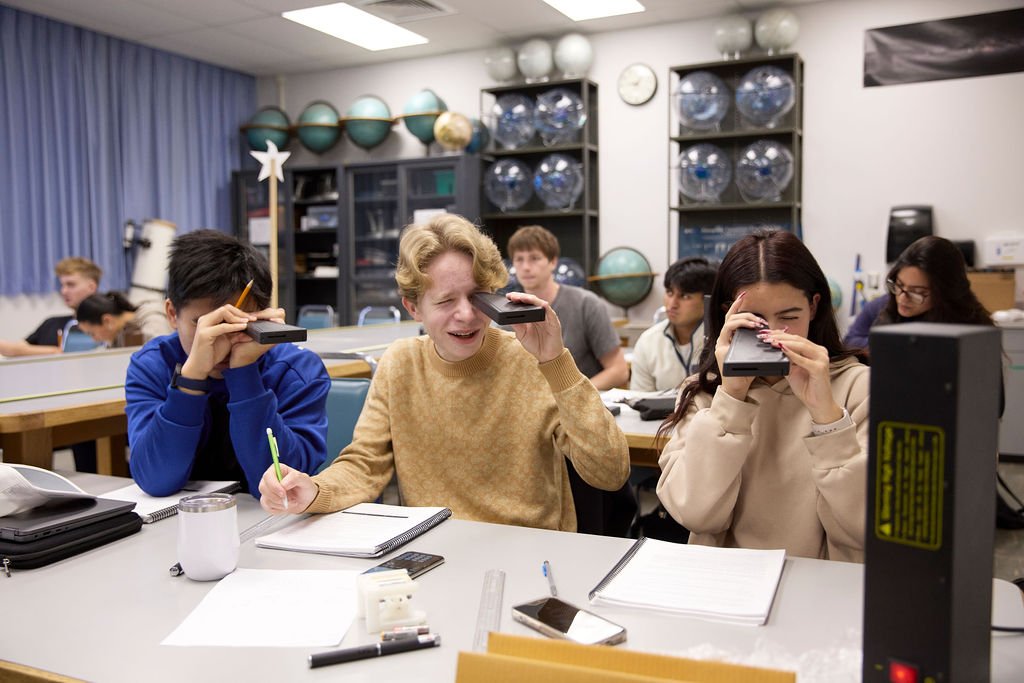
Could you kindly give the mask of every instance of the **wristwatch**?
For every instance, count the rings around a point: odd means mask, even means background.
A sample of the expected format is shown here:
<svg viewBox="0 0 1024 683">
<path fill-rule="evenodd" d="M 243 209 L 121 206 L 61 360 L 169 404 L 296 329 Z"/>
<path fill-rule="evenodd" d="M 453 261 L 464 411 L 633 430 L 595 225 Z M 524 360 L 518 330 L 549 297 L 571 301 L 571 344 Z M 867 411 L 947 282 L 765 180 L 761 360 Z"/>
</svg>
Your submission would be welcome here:
<svg viewBox="0 0 1024 683">
<path fill-rule="evenodd" d="M 183 388 L 198 391 L 206 392 L 209 388 L 209 379 L 198 380 L 181 376 L 182 364 L 178 363 L 175 368 L 170 384 L 171 388 Z"/>
</svg>

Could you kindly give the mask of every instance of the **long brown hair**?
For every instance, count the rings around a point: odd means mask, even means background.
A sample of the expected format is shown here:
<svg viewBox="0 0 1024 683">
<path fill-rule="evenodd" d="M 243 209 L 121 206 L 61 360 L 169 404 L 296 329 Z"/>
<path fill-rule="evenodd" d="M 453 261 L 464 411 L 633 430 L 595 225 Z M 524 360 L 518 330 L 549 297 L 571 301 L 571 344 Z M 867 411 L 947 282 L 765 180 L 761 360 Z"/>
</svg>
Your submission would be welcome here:
<svg viewBox="0 0 1024 683">
<path fill-rule="evenodd" d="M 966 272 L 966 263 L 960 250 L 949 240 L 933 235 L 916 240 L 902 252 L 888 273 L 888 280 L 896 280 L 900 271 L 907 267 L 916 267 L 928 276 L 932 307 L 915 319 L 923 322 L 994 325 L 989 313 L 973 293 Z M 897 297 L 891 294 L 883 317 L 888 322 L 899 322 L 901 318 L 898 312 Z"/>
<path fill-rule="evenodd" d="M 678 424 L 696 395 L 701 392 L 713 395 L 721 384 L 715 353 L 715 344 L 724 325 L 726 312 L 738 291 L 761 282 L 773 284 L 785 283 L 803 292 L 809 302 L 819 295 L 816 312 L 809 325 L 808 340 L 827 349 L 831 361 L 861 355 L 859 351 L 844 347 L 832 307 L 830 288 L 826 277 L 807 247 L 793 233 L 781 231 L 758 231 L 741 239 L 732 246 L 719 267 L 710 296 L 710 304 L 705 320 L 706 336 L 697 375 L 685 384 L 675 410 L 659 427 L 658 436 L 668 432 Z"/>
</svg>

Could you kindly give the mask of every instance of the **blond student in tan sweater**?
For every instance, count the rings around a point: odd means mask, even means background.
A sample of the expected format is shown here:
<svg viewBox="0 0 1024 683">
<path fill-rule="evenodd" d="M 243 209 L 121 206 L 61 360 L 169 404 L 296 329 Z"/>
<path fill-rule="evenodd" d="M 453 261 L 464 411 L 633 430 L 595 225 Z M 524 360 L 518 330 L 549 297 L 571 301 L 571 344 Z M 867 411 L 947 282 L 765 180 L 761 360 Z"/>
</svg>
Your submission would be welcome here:
<svg viewBox="0 0 1024 683">
<path fill-rule="evenodd" d="M 523 293 L 512 293 L 511 299 L 544 306 L 547 316 L 544 322 L 514 325 L 515 334 L 490 327 L 490 320 L 472 305 L 469 297 L 476 291 L 493 291 L 507 283 L 508 275 L 494 242 L 461 216 L 441 214 L 425 224 L 408 226 L 402 236 L 396 277 L 405 307 L 425 327 L 426 336 L 394 342 L 382 357 L 350 444 L 324 472 L 312 477 L 282 466 L 284 476 L 280 484 L 271 466 L 260 481 L 261 503 L 268 512 L 330 512 L 377 498 L 395 471 L 404 504 L 416 506 L 447 506 L 461 519 L 574 531 L 577 523 L 564 460 L 568 458 L 588 483 L 607 490 L 618 489 L 629 475 L 628 443 L 591 383 L 580 373 L 562 342 L 559 320 L 547 302 Z"/>
<path fill-rule="evenodd" d="M 863 562 L 867 459 L 869 370 L 840 341 L 826 278 L 807 248 L 789 232 L 760 232 L 737 241 L 723 260 L 712 290 L 709 338 L 718 342 L 705 348 L 698 373 L 683 385 L 677 409 L 664 426 L 673 436 L 658 459 L 662 472 L 657 489 L 660 500 L 676 520 L 691 531 L 690 542 L 721 547 L 782 548 L 796 556 Z M 782 349 L 791 362 L 789 376 L 755 377 L 719 377 L 719 370 L 738 327 L 758 328 L 765 325 L 763 338 Z"/>
</svg>

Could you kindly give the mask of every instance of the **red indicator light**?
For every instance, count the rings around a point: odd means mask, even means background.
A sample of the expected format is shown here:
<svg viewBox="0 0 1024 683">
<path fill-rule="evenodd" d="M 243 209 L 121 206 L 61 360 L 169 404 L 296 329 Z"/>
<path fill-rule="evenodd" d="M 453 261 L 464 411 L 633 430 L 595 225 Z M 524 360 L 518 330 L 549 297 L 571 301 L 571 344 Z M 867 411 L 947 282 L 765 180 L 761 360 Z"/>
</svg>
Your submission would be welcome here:
<svg viewBox="0 0 1024 683">
<path fill-rule="evenodd" d="M 890 661 L 889 666 L 889 679 L 890 683 L 917 683 L 918 679 L 918 671 L 916 667 L 901 662 Z"/>
</svg>

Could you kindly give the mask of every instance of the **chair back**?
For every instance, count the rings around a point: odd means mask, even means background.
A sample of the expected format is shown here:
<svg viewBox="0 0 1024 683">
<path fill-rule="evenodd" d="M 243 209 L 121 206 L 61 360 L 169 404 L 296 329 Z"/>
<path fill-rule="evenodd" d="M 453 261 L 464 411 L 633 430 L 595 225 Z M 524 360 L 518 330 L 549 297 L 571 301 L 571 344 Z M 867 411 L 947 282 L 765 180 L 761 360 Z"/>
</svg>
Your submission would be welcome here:
<svg viewBox="0 0 1024 683">
<path fill-rule="evenodd" d="M 653 316 L 653 323 L 655 324 L 667 318 L 666 306 L 660 306 L 655 312 Z"/>
<path fill-rule="evenodd" d="M 401 321 L 401 312 L 394 306 L 367 306 L 360 311 L 358 315 L 357 325 L 362 326 L 372 324 L 388 323 L 392 322 L 397 323 Z"/>
<path fill-rule="evenodd" d="M 332 378 L 326 401 L 326 411 L 328 419 L 327 444 L 327 457 L 321 469 L 330 465 L 344 447 L 352 441 L 354 427 L 362 410 L 370 383 L 370 379 L 360 378 Z"/>
<path fill-rule="evenodd" d="M 336 326 L 335 319 L 335 313 L 333 307 L 329 305 L 324 305 L 310 304 L 300 307 L 297 318 L 297 326 L 309 329 L 322 329 Z"/>
<path fill-rule="evenodd" d="M 71 352 L 88 351 L 103 345 L 93 340 L 90 336 L 79 328 L 76 319 L 71 319 L 64 327 L 62 331 L 61 342 L 61 350 L 66 353 Z"/>
</svg>

